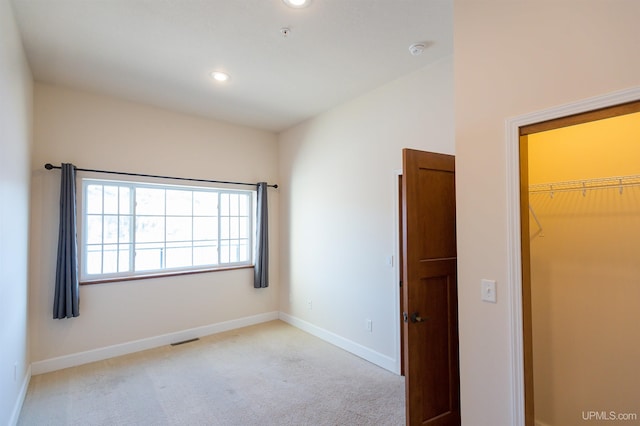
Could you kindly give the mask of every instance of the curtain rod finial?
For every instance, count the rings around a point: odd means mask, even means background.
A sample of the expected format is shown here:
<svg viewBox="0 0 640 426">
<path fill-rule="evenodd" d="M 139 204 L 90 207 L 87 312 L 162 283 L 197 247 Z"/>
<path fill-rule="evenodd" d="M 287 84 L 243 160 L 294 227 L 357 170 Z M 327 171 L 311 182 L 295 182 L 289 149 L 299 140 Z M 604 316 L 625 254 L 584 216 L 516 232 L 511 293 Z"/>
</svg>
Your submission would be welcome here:
<svg viewBox="0 0 640 426">
<path fill-rule="evenodd" d="M 46 163 L 44 167 L 46 168 L 44 169 L 51 170 L 55 167 L 52 164 L 48 163 Z"/>
</svg>

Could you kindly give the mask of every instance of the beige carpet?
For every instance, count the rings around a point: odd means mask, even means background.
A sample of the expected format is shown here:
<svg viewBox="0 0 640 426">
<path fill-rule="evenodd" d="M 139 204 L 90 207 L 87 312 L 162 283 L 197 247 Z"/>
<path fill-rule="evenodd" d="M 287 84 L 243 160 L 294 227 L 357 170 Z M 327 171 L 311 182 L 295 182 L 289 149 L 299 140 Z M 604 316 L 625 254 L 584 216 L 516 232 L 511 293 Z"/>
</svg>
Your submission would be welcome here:
<svg viewBox="0 0 640 426">
<path fill-rule="evenodd" d="M 173 347 L 169 346 L 32 377 L 18 425 L 259 425 L 404 425 L 404 379 L 280 321 L 274 321 L 203 338 L 198 341 Z"/>
</svg>

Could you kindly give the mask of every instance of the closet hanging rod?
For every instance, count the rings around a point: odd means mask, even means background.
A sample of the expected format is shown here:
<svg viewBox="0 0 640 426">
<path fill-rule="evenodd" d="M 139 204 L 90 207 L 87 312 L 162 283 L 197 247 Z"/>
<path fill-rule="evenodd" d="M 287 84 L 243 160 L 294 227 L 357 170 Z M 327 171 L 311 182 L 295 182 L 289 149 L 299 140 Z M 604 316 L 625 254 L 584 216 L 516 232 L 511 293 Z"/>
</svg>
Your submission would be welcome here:
<svg viewBox="0 0 640 426">
<path fill-rule="evenodd" d="M 75 167 L 76 171 L 94 172 L 96 173 L 111 174 L 142 177 L 166 179 L 209 183 L 230 184 L 237 185 L 254 186 L 258 183 L 251 183 L 227 181 L 212 180 L 191 178 L 176 177 L 157 175 L 124 172 L 79 168 Z M 55 166 L 49 163 L 44 166 L 46 170 L 61 169 L 61 166 Z M 271 185 L 266 185 L 269 187 L 278 188 L 278 184 L 273 184 Z"/>
<path fill-rule="evenodd" d="M 529 193 L 550 193 L 576 191 L 582 191 L 611 188 L 618 188 L 621 190 L 626 187 L 640 186 L 640 175 L 631 175 L 627 176 L 617 176 L 602 178 L 568 181 L 533 184 L 529 186 Z"/>
</svg>

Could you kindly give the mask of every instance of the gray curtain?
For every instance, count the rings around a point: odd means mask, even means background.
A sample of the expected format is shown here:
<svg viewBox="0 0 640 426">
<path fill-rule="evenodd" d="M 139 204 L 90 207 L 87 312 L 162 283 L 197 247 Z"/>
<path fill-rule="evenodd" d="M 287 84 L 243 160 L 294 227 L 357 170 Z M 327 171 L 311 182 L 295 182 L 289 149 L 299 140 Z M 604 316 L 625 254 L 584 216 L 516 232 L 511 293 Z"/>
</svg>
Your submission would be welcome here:
<svg viewBox="0 0 640 426">
<path fill-rule="evenodd" d="M 76 204 L 75 165 L 68 163 L 62 163 L 61 168 L 60 214 L 58 248 L 53 313 L 53 319 L 71 318 L 79 316 L 79 287 L 77 253 L 76 222 Z"/>
<path fill-rule="evenodd" d="M 268 287 L 268 265 L 269 261 L 268 244 L 268 221 L 267 192 L 268 188 L 266 182 L 259 182 L 257 188 L 257 214 L 256 223 L 257 227 L 256 238 L 256 255 L 254 271 L 254 288 L 264 288 Z"/>
</svg>

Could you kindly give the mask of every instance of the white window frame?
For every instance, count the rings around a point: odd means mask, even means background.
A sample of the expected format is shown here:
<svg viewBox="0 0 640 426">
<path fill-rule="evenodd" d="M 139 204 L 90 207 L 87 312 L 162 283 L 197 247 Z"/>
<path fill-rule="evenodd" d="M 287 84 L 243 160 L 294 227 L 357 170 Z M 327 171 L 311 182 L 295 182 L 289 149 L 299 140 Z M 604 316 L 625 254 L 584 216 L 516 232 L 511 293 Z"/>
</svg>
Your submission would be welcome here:
<svg viewBox="0 0 640 426">
<path fill-rule="evenodd" d="M 150 277 L 242 268 L 254 266 L 255 252 L 256 190 L 244 190 L 229 188 L 162 184 L 137 181 L 90 178 L 83 178 L 79 203 L 82 207 L 78 216 L 79 225 L 79 252 L 80 278 L 81 283 L 89 283 L 143 278 Z M 216 237 L 207 241 L 215 241 L 216 260 L 212 263 L 193 265 L 193 250 L 201 240 L 195 240 L 192 232 L 191 239 L 183 240 L 184 248 L 192 247 L 191 266 L 166 267 L 166 258 L 160 258 L 161 267 L 136 271 L 136 249 L 140 243 L 136 239 L 136 222 L 142 217 L 161 217 L 164 224 L 163 241 L 153 241 L 158 245 L 163 245 L 163 253 L 167 253 L 167 246 L 178 243 L 174 241 L 167 241 L 167 218 L 181 217 L 190 219 L 193 228 L 193 218 L 216 218 L 218 227 Z M 216 215 L 195 215 L 193 211 L 185 215 L 168 215 L 165 202 L 164 212 L 151 215 L 136 213 L 135 194 L 136 189 L 151 189 L 189 191 L 193 193 L 216 193 L 218 202 Z M 129 197 L 130 209 L 128 214 L 119 211 L 115 214 L 105 212 L 104 204 L 100 213 L 88 213 L 87 187 L 93 184 L 129 188 Z M 129 216 L 131 220 L 130 229 L 130 241 L 105 242 L 104 229 L 101 238 L 101 243 L 88 243 L 88 216 L 100 217 L 104 226 L 104 216 L 112 216 L 122 217 Z M 88 251 L 91 246 L 95 247 L 102 246 L 101 255 L 101 270 L 104 266 L 104 245 L 117 246 L 130 245 L 128 271 L 92 273 L 88 273 Z M 248 217 L 246 237 L 224 238 L 221 228 L 222 218 L 241 218 Z M 236 194 L 247 199 L 247 215 L 231 215 L 231 211 L 221 215 L 223 206 L 220 200 L 226 195 L 230 196 Z M 220 248 L 227 242 L 231 248 L 231 241 L 245 241 L 249 259 L 233 262 L 222 257 Z M 121 254 L 118 248 L 116 258 Z"/>
</svg>

